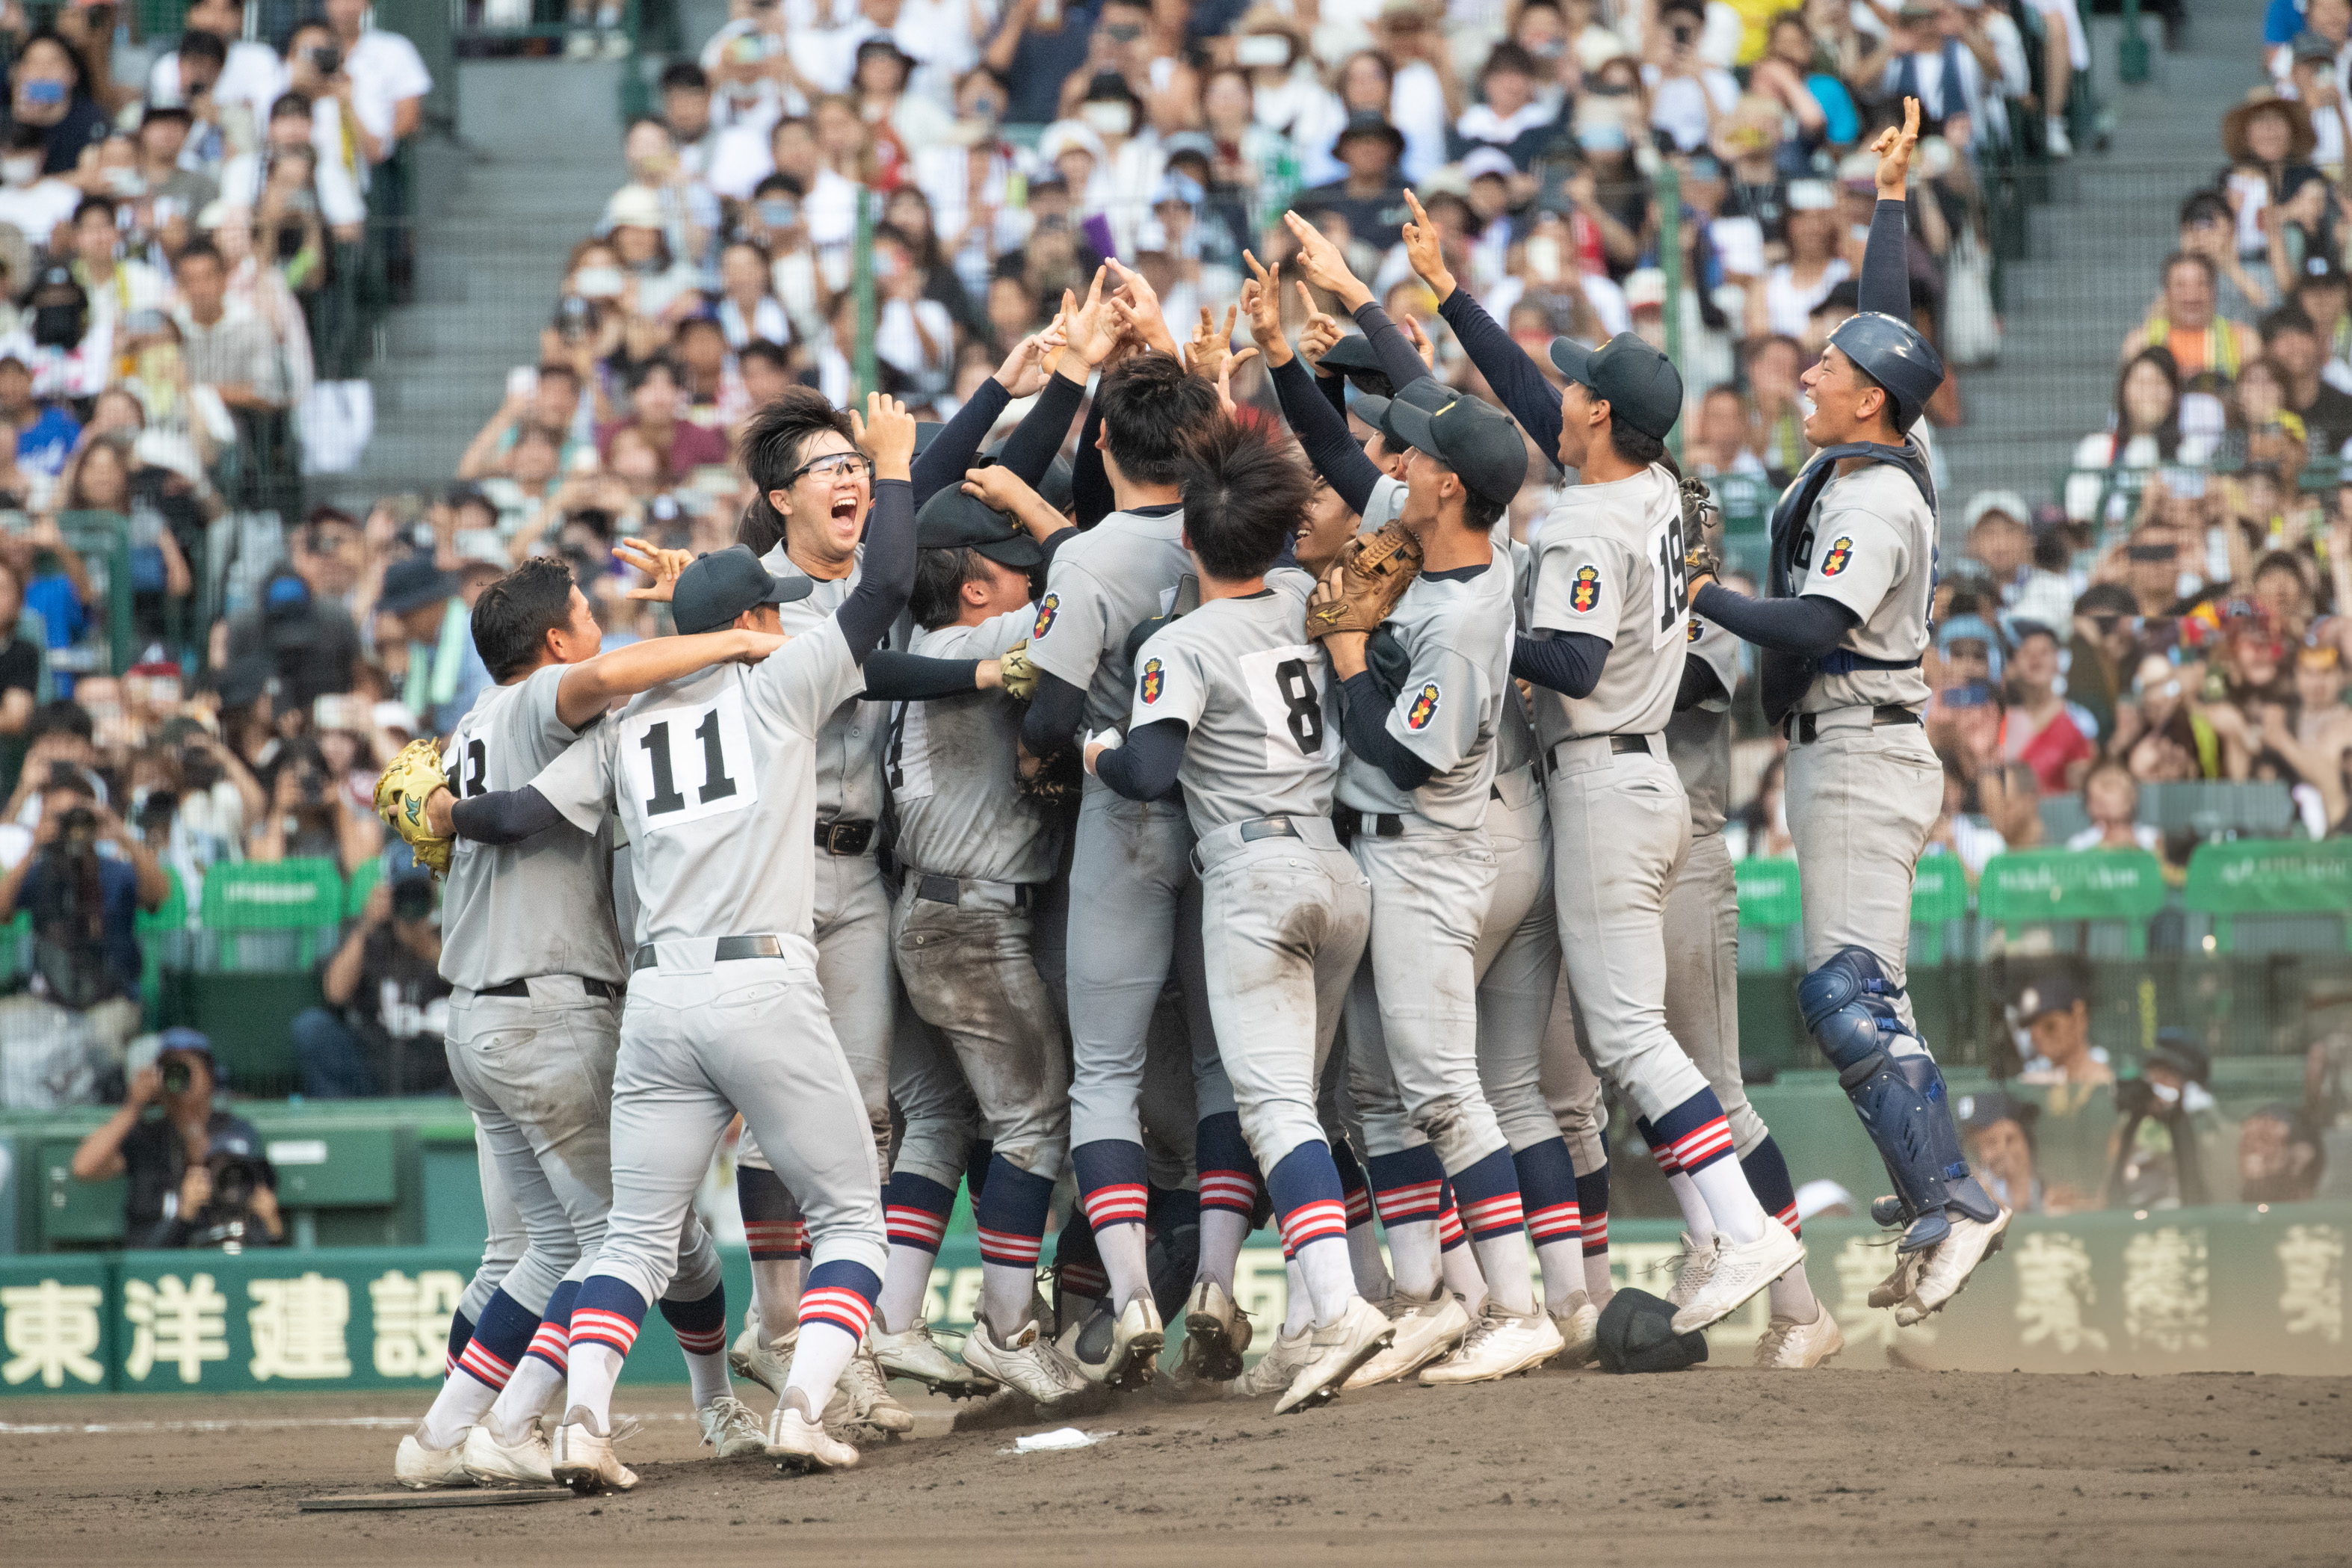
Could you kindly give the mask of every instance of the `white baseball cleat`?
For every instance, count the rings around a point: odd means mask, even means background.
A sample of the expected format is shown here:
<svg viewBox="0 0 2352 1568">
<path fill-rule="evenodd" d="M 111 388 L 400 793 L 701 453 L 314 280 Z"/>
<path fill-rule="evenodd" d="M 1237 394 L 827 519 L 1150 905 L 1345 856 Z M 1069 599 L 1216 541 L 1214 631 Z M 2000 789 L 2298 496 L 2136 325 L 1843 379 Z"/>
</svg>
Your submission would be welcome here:
<svg viewBox="0 0 2352 1568">
<path fill-rule="evenodd" d="M 1716 1255 L 1712 1242 L 1705 1247 L 1700 1247 L 1687 1231 L 1681 1235 L 1682 1250 L 1675 1261 L 1676 1275 L 1675 1282 L 1664 1293 L 1664 1299 L 1677 1309 L 1684 1307 L 1703 1289 L 1713 1268 Z"/>
<path fill-rule="evenodd" d="M 1911 1296 L 1895 1309 L 1897 1325 L 1909 1327 L 1941 1309 L 1964 1288 L 1978 1264 L 2001 1248 L 2012 1214 L 2002 1206 L 1991 1222 L 1979 1221 L 1957 1212 L 1950 1213 L 1951 1232 L 1940 1242 L 1925 1251 Z"/>
<path fill-rule="evenodd" d="M 633 1489 L 639 1479 L 635 1472 L 620 1463 L 614 1453 L 614 1437 L 593 1430 L 598 1424 L 586 1407 L 575 1405 L 567 1412 L 564 1421 L 556 1428 L 551 1440 L 551 1468 L 553 1479 L 583 1496 Z"/>
<path fill-rule="evenodd" d="M 1577 1369 L 1591 1363 L 1597 1352 L 1597 1327 L 1601 1309 L 1591 1301 L 1589 1292 L 1581 1289 L 1572 1292 L 1559 1307 L 1546 1309 L 1562 1337 L 1563 1348 L 1555 1360 L 1559 1365 Z"/>
<path fill-rule="evenodd" d="M 887 1381 L 869 1347 L 871 1330 L 869 1326 L 867 1341 L 862 1342 L 845 1369 L 836 1385 L 839 1392 L 848 1396 L 851 1406 L 850 1425 L 863 1427 L 877 1435 L 898 1435 L 913 1430 L 914 1416 L 889 1391 Z"/>
<path fill-rule="evenodd" d="M 1026 1395 L 1042 1407 L 1049 1408 L 1089 1388 L 1088 1379 L 1056 1347 L 1035 1320 L 1029 1321 L 1008 1342 L 999 1342 L 983 1319 L 968 1334 L 965 1344 L 966 1362 L 1000 1384 Z"/>
<path fill-rule="evenodd" d="M 1752 1363 L 1758 1368 L 1804 1369 L 1820 1366 L 1845 1348 L 1842 1331 L 1825 1307 L 1819 1307 L 1814 1321 L 1801 1324 L 1793 1319 L 1775 1314 L 1756 1347 Z"/>
<path fill-rule="evenodd" d="M 447 1448 L 436 1449 L 425 1447 L 418 1435 L 423 1430 L 421 1422 L 417 1431 L 403 1436 L 395 1455 L 395 1479 L 402 1487 L 416 1490 L 465 1487 L 476 1484 L 466 1469 L 463 1458 L 464 1440 Z"/>
<path fill-rule="evenodd" d="M 828 1434 L 821 1421 L 809 1410 L 804 1392 L 795 1389 L 787 1391 L 770 1421 L 763 1449 L 782 1468 L 805 1471 L 849 1468 L 858 1463 L 859 1452 L 855 1447 Z"/>
<path fill-rule="evenodd" d="M 1346 1381 L 1345 1389 L 1352 1391 L 1408 1375 L 1457 1347 L 1473 1324 L 1465 1305 L 1440 1280 L 1427 1300 L 1395 1290 L 1374 1305 L 1391 1321 L 1395 1331 L 1390 1344 L 1363 1363 Z"/>
<path fill-rule="evenodd" d="M 711 1404 L 698 1408 L 696 1414 L 703 1445 L 714 1447 L 719 1458 L 730 1458 L 765 1451 L 765 1431 L 755 1412 L 730 1394 L 719 1396 Z"/>
<path fill-rule="evenodd" d="M 1703 1329 L 1727 1316 L 1791 1268 L 1802 1265 L 1805 1254 L 1802 1245 L 1777 1218 L 1767 1215 L 1761 1237 L 1747 1245 L 1733 1243 L 1726 1234 L 1718 1232 L 1705 1284 L 1675 1312 L 1671 1324 L 1677 1335 Z"/>
<path fill-rule="evenodd" d="M 1511 1312 L 1490 1300 L 1478 1321 L 1470 1326 L 1461 1344 L 1450 1355 L 1421 1370 L 1420 1385 L 1433 1387 L 1491 1381 L 1533 1370 L 1558 1356 L 1565 1346 L 1562 1335 L 1551 1318 L 1539 1308 L 1524 1314 Z"/>
<path fill-rule="evenodd" d="M 553 1483 L 551 1442 L 543 1428 L 533 1419 L 521 1441 L 509 1443 L 498 1438 L 487 1422 L 477 1424 L 470 1431 L 463 1447 L 463 1468 L 475 1481 L 484 1486 L 549 1485 Z"/>
<path fill-rule="evenodd" d="M 1277 1415 L 1326 1403 L 1338 1396 L 1349 1375 L 1392 1340 L 1396 1328 L 1377 1307 L 1359 1297 L 1351 1297 L 1345 1310 L 1332 1324 L 1310 1330 L 1309 1359 L 1275 1405 Z"/>
<path fill-rule="evenodd" d="M 797 1326 L 771 1340 L 763 1338 L 754 1307 L 747 1312 L 746 1326 L 732 1342 L 729 1355 L 730 1370 L 736 1375 L 756 1383 L 780 1395 L 786 1384 L 790 1361 L 796 1344 Z"/>
<path fill-rule="evenodd" d="M 894 1333 L 884 1331 L 877 1326 L 869 1331 L 874 1359 L 887 1376 L 910 1378 L 933 1391 L 959 1398 L 989 1392 L 989 1379 L 974 1372 L 967 1362 L 959 1362 L 940 1345 L 927 1321 L 919 1319 L 906 1330 Z"/>
<path fill-rule="evenodd" d="M 1282 1394 L 1306 1366 L 1312 1353 L 1312 1330 L 1305 1328 L 1295 1334 L 1278 1334 L 1273 1345 L 1231 1385 L 1232 1397 L 1251 1398 Z"/>
<path fill-rule="evenodd" d="M 1108 1313 L 1099 1315 L 1109 1320 L 1108 1345 L 1100 1362 L 1089 1362 L 1084 1353 L 1095 1338 L 1093 1320 L 1081 1328 L 1067 1352 L 1089 1382 L 1118 1389 L 1139 1387 L 1150 1383 L 1156 1370 L 1156 1359 L 1164 1346 L 1165 1331 L 1149 1292 L 1138 1291 L 1114 1317 Z"/>
<path fill-rule="evenodd" d="M 1244 1367 L 1244 1356 L 1254 1336 L 1249 1317 L 1238 1308 L 1223 1287 L 1213 1279 L 1197 1280 L 1189 1298 L 1184 1323 L 1186 1337 L 1177 1373 L 1196 1381 L 1229 1382 L 1240 1376 Z"/>
</svg>

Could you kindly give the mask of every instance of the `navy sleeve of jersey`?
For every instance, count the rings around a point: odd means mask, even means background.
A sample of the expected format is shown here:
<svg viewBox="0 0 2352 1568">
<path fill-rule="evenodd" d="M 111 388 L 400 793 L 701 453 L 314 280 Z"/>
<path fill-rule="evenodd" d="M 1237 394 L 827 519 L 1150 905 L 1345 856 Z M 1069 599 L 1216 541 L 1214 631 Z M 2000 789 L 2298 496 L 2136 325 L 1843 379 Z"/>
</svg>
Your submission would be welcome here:
<svg viewBox="0 0 2352 1568">
<path fill-rule="evenodd" d="M 1694 657 L 1686 658 L 1674 704 L 1674 712 L 1680 713 L 1712 700 L 1729 697 L 1711 665 L 1704 658 Z"/>
<path fill-rule="evenodd" d="M 1190 726 L 1182 720 L 1166 719 L 1133 730 L 1123 745 L 1104 752 L 1097 761 L 1096 773 L 1105 784 L 1127 798 L 1149 801 L 1164 797 L 1175 787 Z"/>
<path fill-rule="evenodd" d="M 1314 467 L 1352 510 L 1361 515 L 1381 474 L 1349 436 L 1343 417 L 1334 416 L 1327 401 L 1318 393 L 1303 363 L 1295 356 L 1270 373 L 1284 414 Z"/>
<path fill-rule="evenodd" d="M 871 653 L 862 666 L 867 683 L 860 700 L 924 700 L 966 694 L 976 689 L 976 672 L 980 660 L 937 658 L 884 648 Z"/>
<path fill-rule="evenodd" d="M 1906 202 L 1880 199 L 1875 205 L 1857 288 L 1858 308 L 1864 311 L 1883 312 L 1906 323 L 1911 320 Z"/>
<path fill-rule="evenodd" d="M 1354 319 L 1370 342 L 1394 389 L 1401 389 L 1411 382 L 1433 374 L 1411 342 L 1377 301 L 1369 301 L 1355 311 Z"/>
<path fill-rule="evenodd" d="M 1596 686 L 1612 647 L 1608 641 L 1583 632 L 1557 632 L 1542 637 L 1517 636 L 1510 667 L 1513 679 L 1527 680 L 1575 700 L 1588 696 Z"/>
<path fill-rule="evenodd" d="M 553 805 L 535 787 L 527 785 L 516 790 L 488 793 L 455 801 L 451 811 L 455 836 L 478 842 L 496 845 L 517 843 L 555 826 L 562 818 Z"/>
<path fill-rule="evenodd" d="M 1398 789 L 1409 793 L 1427 784 L 1436 772 L 1428 763 L 1406 748 L 1389 732 L 1386 722 L 1392 704 L 1369 669 L 1349 679 L 1342 684 L 1343 731 L 1350 752 L 1379 767 Z"/>
<path fill-rule="evenodd" d="M 1440 307 L 1441 317 L 1452 326 L 1474 364 L 1500 396 L 1506 408 L 1533 438 L 1548 462 L 1555 463 L 1561 426 L 1561 395 L 1546 381 L 1539 368 L 1501 325 L 1493 320 L 1465 289 L 1457 287 Z"/>
<path fill-rule="evenodd" d="M 1804 658 L 1821 658 L 1834 650 L 1848 629 L 1858 623 L 1859 617 L 1845 605 L 1813 595 L 1773 600 L 1751 598 L 1712 582 L 1702 588 L 1692 608 L 1748 643 L 1772 651 Z"/>
<path fill-rule="evenodd" d="M 1084 723 L 1087 691 L 1051 673 L 1039 670 L 1036 686 L 1023 721 L 1022 743 L 1033 756 L 1045 757 L 1068 744 Z"/>
<path fill-rule="evenodd" d="M 862 666 L 869 653 L 881 645 L 903 609 L 913 586 L 916 561 L 913 488 L 907 480 L 878 480 L 874 486 L 873 516 L 867 531 L 858 584 L 835 616 L 853 658 Z"/>
<path fill-rule="evenodd" d="M 1004 443 L 1000 461 L 1033 488 L 1044 478 L 1060 449 L 1085 391 L 1084 385 L 1055 374 Z"/>
<path fill-rule="evenodd" d="M 1011 401 L 1004 386 L 991 375 L 967 400 L 925 449 L 915 457 L 910 468 L 915 506 L 919 509 L 931 495 L 951 484 L 959 484 L 976 459 L 980 446 Z"/>
<path fill-rule="evenodd" d="M 1089 529 L 1116 510 L 1116 501 L 1097 442 L 1101 429 L 1098 398 L 1090 404 L 1074 460 L 1072 489 L 1078 528 Z"/>
</svg>

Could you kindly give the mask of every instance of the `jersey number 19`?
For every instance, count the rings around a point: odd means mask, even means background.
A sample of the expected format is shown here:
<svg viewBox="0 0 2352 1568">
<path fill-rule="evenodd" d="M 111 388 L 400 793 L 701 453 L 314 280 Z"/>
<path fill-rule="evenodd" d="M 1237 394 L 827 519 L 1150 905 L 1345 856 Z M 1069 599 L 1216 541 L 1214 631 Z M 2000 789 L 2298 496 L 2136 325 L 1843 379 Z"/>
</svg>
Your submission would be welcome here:
<svg viewBox="0 0 2352 1568">
<path fill-rule="evenodd" d="M 1647 546 L 1654 581 L 1653 600 L 1654 610 L 1653 646 L 1655 650 L 1684 637 L 1688 592 L 1683 519 L 1678 496 L 1669 505 L 1667 515 L 1653 527 Z"/>
</svg>

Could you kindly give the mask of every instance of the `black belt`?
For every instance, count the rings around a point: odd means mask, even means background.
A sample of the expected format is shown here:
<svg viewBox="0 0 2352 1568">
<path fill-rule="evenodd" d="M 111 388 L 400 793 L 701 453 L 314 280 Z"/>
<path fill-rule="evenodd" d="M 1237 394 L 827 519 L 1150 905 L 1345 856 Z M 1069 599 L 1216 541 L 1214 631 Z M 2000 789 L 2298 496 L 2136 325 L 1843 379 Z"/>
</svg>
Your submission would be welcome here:
<svg viewBox="0 0 2352 1568">
<path fill-rule="evenodd" d="M 527 979 L 518 979 L 499 986 L 477 990 L 475 995 L 505 998 L 527 998 L 530 994 Z M 619 999 L 623 994 L 622 988 L 599 979 L 582 977 L 581 982 L 584 991 L 590 995 L 607 1000 Z"/>
<path fill-rule="evenodd" d="M 1923 721 L 1918 713 L 1898 704 L 1878 705 L 1873 709 L 1872 726 L 1890 724 L 1920 724 Z M 1799 744 L 1813 744 L 1818 735 L 1818 714 L 1808 712 L 1791 716 L 1792 739 Z"/>
<path fill-rule="evenodd" d="M 954 877 L 934 874 L 920 874 L 914 879 L 915 894 L 919 900 L 950 905 L 961 904 L 961 880 Z M 1011 884 L 1013 890 L 1013 908 L 1017 911 L 1026 911 L 1032 905 L 1032 889 L 1029 884 Z"/>
<path fill-rule="evenodd" d="M 1369 834 L 1374 837 L 1388 838 L 1402 837 L 1403 830 L 1403 817 L 1397 814 L 1365 813 L 1356 808 L 1340 805 L 1335 807 L 1332 816 L 1336 834 L 1343 847 L 1350 845 L 1357 837 Z"/>
<path fill-rule="evenodd" d="M 816 847 L 836 856 L 852 857 L 864 854 L 872 843 L 875 825 L 871 820 L 819 820 L 814 826 L 814 842 Z"/>
<path fill-rule="evenodd" d="M 712 955 L 714 962 L 783 957 L 783 948 L 779 939 L 772 934 L 722 937 L 715 943 Z M 656 945 L 649 943 L 637 950 L 631 967 L 638 971 L 657 967 L 658 958 Z"/>
<path fill-rule="evenodd" d="M 1303 837 L 1287 816 L 1274 816 L 1244 821 L 1237 827 L 1238 837 L 1245 843 L 1280 837 Z"/>
<path fill-rule="evenodd" d="M 1607 735 L 1612 755 L 1638 753 L 1647 755 L 1654 754 L 1648 735 L 1618 733 Z M 1559 770 L 1557 752 L 1559 748 L 1567 745 L 1601 738 L 1596 736 L 1580 736 L 1563 739 L 1544 751 L 1543 759 L 1547 768 L 1555 774 Z"/>
</svg>

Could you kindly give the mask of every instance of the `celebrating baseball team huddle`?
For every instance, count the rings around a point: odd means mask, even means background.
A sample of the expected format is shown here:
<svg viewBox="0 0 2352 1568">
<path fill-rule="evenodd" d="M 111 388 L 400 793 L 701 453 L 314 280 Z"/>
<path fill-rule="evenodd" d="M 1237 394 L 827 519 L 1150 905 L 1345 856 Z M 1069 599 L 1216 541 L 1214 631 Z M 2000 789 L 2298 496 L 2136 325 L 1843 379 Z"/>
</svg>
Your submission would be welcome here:
<svg viewBox="0 0 2352 1568">
<path fill-rule="evenodd" d="M 450 1375 L 394 1461 L 407 1487 L 565 1482 L 580 1492 L 626 1489 L 612 1393 L 650 1308 L 675 1331 L 708 1447 L 826 1470 L 913 1423 L 888 1380 L 1057 1407 L 1146 1384 L 1303 1411 L 1382 1381 L 1475 1384 L 1550 1364 L 1680 1365 L 1689 1337 L 1769 1292 L 1759 1365 L 1817 1367 L 1843 1342 L 1807 1284 L 1790 1168 L 1739 1085 L 1734 868 L 1722 837 L 1740 641 L 1756 645 L 1766 713 L 1790 738 L 1786 808 L 1804 875 L 1802 1016 L 1886 1163 L 1895 1268 L 1870 1299 L 1909 1324 L 1947 1304 L 2010 1223 L 1969 1173 L 1904 984 L 1913 871 L 1942 794 L 1921 723 L 1937 520 L 1922 409 L 1944 366 L 1910 321 L 1902 199 L 1920 110 L 1885 135 L 1860 305 L 1806 377 L 1813 458 L 1776 510 L 1766 597 L 1716 584 L 1706 494 L 1667 454 L 1685 394 L 1671 362 L 1634 335 L 1548 347 L 1555 381 L 1452 278 L 1417 201 L 1405 247 L 1499 406 L 1446 387 L 1328 240 L 1292 216 L 1304 278 L 1346 308 L 1286 337 L 1280 270 L 1252 262 L 1236 311 L 1178 344 L 1146 284 L 1114 263 L 1033 342 L 1033 407 L 990 454 L 984 404 L 929 436 L 887 395 L 853 413 L 795 388 L 753 416 L 740 455 L 759 491 L 731 548 L 696 558 L 631 542 L 678 634 L 602 653 L 592 611 L 561 561 L 532 560 L 482 593 L 472 632 L 495 680 L 446 740 L 412 745 L 378 785 L 378 809 L 446 879 L 449 1063 L 528 1247 L 477 1277 L 450 1332 Z M 1609 1285 L 1603 1085 L 1633 1114 L 1686 1219 L 1685 1252 L 1664 1301 Z M 717 1251 L 691 1201 L 738 1115 L 737 1181 L 755 1295 L 735 1340 Z M 977 1321 L 953 1347 L 921 1315 L 959 1186 L 969 1187 L 982 1261 Z M 1286 1319 L 1255 1323 L 1234 1301 L 1242 1245 L 1270 1216 L 1287 1263 Z M 1578 479 L 1526 546 L 1496 529 L 1528 477 L 1530 448 Z M 1224 390 L 1236 312 L 1267 366 L 1284 418 L 1234 406 Z M 738 1376 L 777 1396 L 764 1416 L 736 1396 Z M 1076 1196 L 1042 1258 L 1061 1179 Z"/>
</svg>

